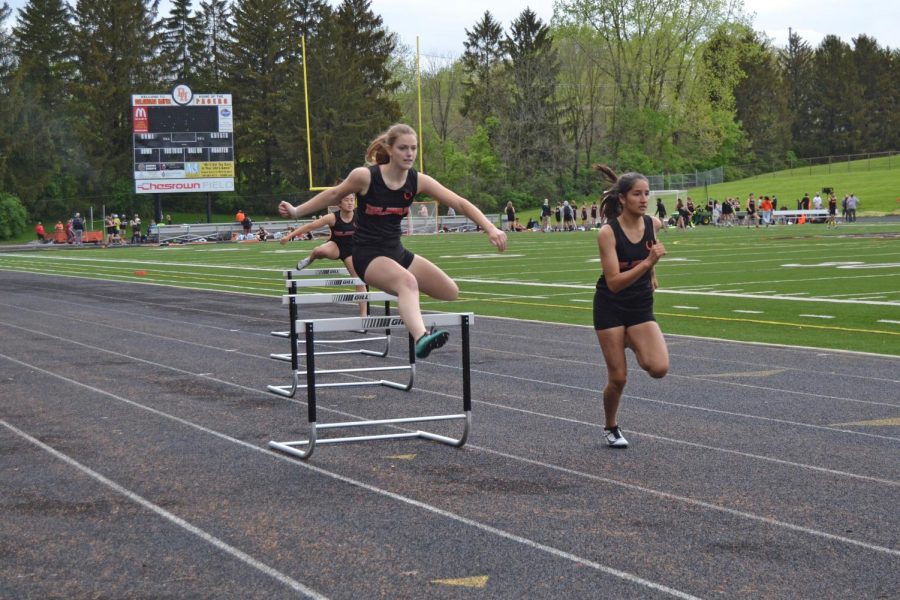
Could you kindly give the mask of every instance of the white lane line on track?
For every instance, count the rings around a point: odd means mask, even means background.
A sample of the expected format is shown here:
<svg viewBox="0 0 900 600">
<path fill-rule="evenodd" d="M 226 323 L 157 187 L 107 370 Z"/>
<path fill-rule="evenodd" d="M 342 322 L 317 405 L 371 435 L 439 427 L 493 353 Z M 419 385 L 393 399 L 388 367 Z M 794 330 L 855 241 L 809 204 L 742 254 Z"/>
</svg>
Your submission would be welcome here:
<svg viewBox="0 0 900 600">
<path fill-rule="evenodd" d="M 652 434 L 631 431 L 635 433 L 677 444 L 700 447 L 717 451 L 824 473 L 894 486 L 899 486 L 900 482 L 794 462 L 727 449 L 695 444 Z M 196 376 L 221 384 L 260 394 L 257 389 L 199 374 L 140 358 L 92 346 L 71 340 L 66 340 L 73 344 L 93 349 L 97 351 L 131 359 L 143 363 L 189 375 Z M 484 401 L 484 404 L 517 412 L 524 412 L 566 422 L 578 423 L 591 427 L 600 427 L 595 423 L 589 423 L 569 418 L 555 416 Z M 479 371 L 494 376 L 499 376 L 551 386 L 560 387 L 595 393 L 596 391 L 592 389 L 538 380 L 525 379 L 500 373 L 491 373 Z M 365 417 L 334 409 L 320 406 L 320 410 L 348 418 L 365 419 Z M 462 398 L 449 394 L 420 388 L 420 391 L 457 400 Z M 5 325 L 50 338 L 49 334 L 12 325 Z M 844 433 L 859 433 L 853 431 L 819 426 L 811 427 Z M 672 403 L 635 396 L 627 396 L 635 399 L 664 404 Z M 220 348 L 193 342 L 182 342 L 187 344 L 216 350 Z M 433 365 L 459 370 L 458 366 L 452 366 L 426 361 Z M 289 397 L 288 401 L 302 405 L 307 403 Z M 238 353 L 249 358 L 262 358 L 254 354 Z M 881 438 L 888 437 L 874 434 L 862 434 L 871 437 Z M 174 341 L 181 341 L 163 336 L 153 336 Z M 351 378 L 363 380 L 363 377 L 350 375 Z M 500 452 L 483 448 L 486 452 Z M 557 468 L 556 466 L 547 464 L 548 468 Z M 132 331 L 118 328 L 113 328 L 122 331 Z M 752 415 L 738 415 L 752 418 Z M 584 474 L 590 478 L 594 475 Z M 672 404 L 680 407 L 685 405 Z M 532 460 L 523 457 L 522 460 Z M 623 485 L 633 485 L 624 482 Z M 396 427 L 405 431 L 410 430 Z"/>
<path fill-rule="evenodd" d="M 294 466 L 304 468 L 316 473 L 373 493 L 410 505 L 540 551 L 619 578 L 635 584 L 687 600 L 701 600 L 696 597 L 681 591 L 596 562 L 506 531 L 428 504 L 328 470 L 308 464 L 230 436 L 195 423 L 125 398 L 2 354 L 1 358 L 108 397 L 219 438 L 276 459 L 282 460 Z"/>
<path fill-rule="evenodd" d="M 292 578 L 258 560 L 207 532 L 115 482 L 65 454 L 48 445 L 4 420 L 0 420 L 0 424 L 15 434 L 60 460 L 73 467 L 121 495 L 155 513 L 171 523 L 202 539 L 220 550 L 294 590 L 317 600 L 327 600 L 327 597 L 306 586 Z"/>
<path fill-rule="evenodd" d="M 436 513 L 478 528 L 539 549 L 547 548 L 551 554 L 565 558 L 574 557 L 569 553 L 509 533 L 401 495 L 311 465 L 259 447 L 159 410 L 79 382 L 58 374 L 1 354 L 0 358 L 40 371 L 48 375 L 91 390 L 136 407 L 263 453 L 288 461 L 292 464 L 308 468 L 316 472 Z M 734 509 L 658 490 L 515 455 L 496 450 L 470 445 L 478 450 L 595 481 L 612 484 L 658 497 L 681 502 L 786 529 L 853 545 L 878 552 L 900 557 L 900 550 L 881 546 Z M 620 572 L 605 566 L 575 557 L 576 561 L 614 575 Z M 217 382 L 259 393 L 263 393 L 258 390 L 212 378 L 207 378 Z M 135 360 L 192 375 L 186 371 L 140 359 Z M 357 415 L 326 409 L 342 415 L 362 419 Z M 306 404 L 294 399 L 286 399 L 294 403 Z"/>
</svg>

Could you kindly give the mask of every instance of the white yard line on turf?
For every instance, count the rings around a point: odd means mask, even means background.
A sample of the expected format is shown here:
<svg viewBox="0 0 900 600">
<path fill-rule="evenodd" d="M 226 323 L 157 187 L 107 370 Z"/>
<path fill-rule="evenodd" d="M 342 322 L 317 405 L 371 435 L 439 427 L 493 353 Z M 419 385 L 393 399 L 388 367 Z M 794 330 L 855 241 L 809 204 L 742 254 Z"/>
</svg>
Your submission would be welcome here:
<svg viewBox="0 0 900 600">
<path fill-rule="evenodd" d="M 768 300 L 781 300 L 805 302 L 816 302 L 838 304 L 855 304 L 885 306 L 900 306 L 900 301 L 869 301 L 821 297 L 799 297 L 791 294 L 765 295 L 753 293 L 741 293 L 711 292 L 658 288 L 654 293 L 661 294 L 688 295 Z M 456 282 L 533 287 L 547 287 L 586 290 L 593 290 L 596 286 L 579 284 L 547 283 L 524 283 L 516 281 L 493 280 L 465 278 L 455 278 Z"/>
</svg>

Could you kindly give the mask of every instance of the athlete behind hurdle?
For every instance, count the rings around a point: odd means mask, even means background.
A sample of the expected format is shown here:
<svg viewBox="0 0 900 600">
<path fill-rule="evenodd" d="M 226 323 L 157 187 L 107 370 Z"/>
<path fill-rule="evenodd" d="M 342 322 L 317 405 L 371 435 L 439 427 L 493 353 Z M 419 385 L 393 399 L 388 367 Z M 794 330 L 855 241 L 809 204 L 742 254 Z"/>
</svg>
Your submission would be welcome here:
<svg viewBox="0 0 900 600">
<path fill-rule="evenodd" d="M 356 203 L 356 198 L 354 194 L 349 194 L 340 200 L 339 205 L 340 211 L 331 212 L 327 215 L 295 229 L 280 238 L 280 244 L 284 245 L 293 238 L 302 236 L 327 225 L 330 230 L 330 240 L 314 248 L 308 256 L 297 263 L 296 270 L 302 270 L 311 264 L 314 260 L 324 258 L 342 261 L 352 277 L 358 276 L 354 268 L 352 259 L 353 237 L 356 228 L 357 218 L 355 207 Z M 367 314 L 367 302 L 359 302 L 360 314 L 364 318 Z M 365 285 L 356 286 L 356 292 L 367 292 Z"/>
<path fill-rule="evenodd" d="M 607 368 L 608 380 L 603 392 L 606 442 L 612 448 L 627 448 L 628 444 L 618 425 L 617 413 L 627 378 L 626 347 L 632 349 L 641 368 L 654 378 L 664 377 L 668 371 L 669 359 L 666 343 L 653 313 L 653 293 L 657 286 L 655 265 L 666 252 L 664 245 L 655 238 L 662 225 L 660 220 L 646 214 L 650 192 L 647 177 L 637 173 L 628 173 L 619 177 L 605 165 L 593 166 L 610 185 L 603 195 L 600 208 L 606 222 L 599 230 L 598 241 L 602 273 L 596 285 L 593 307 L 594 326 Z"/>
<path fill-rule="evenodd" d="M 318 194 L 308 201 L 296 206 L 282 200 L 278 208 L 282 216 L 295 218 L 321 210 L 349 194 L 357 194 L 359 205 L 357 212 L 357 228 L 353 237 L 353 263 L 357 273 L 368 284 L 398 297 L 398 312 L 415 341 L 415 354 L 421 359 L 446 343 L 450 333 L 444 330 L 427 331 L 421 314 L 419 291 L 439 300 L 449 301 L 457 299 L 459 290 L 455 282 L 433 263 L 406 250 L 401 243 L 401 224 L 417 194 L 425 194 L 470 219 L 488 235 L 490 242 L 503 252 L 507 244 L 506 234 L 495 227 L 475 205 L 445 187 L 428 175 L 418 173 L 413 166 L 417 153 L 417 134 L 406 124 L 395 124 L 372 141 L 366 152 L 366 166 L 354 169 L 342 183 Z"/>
</svg>

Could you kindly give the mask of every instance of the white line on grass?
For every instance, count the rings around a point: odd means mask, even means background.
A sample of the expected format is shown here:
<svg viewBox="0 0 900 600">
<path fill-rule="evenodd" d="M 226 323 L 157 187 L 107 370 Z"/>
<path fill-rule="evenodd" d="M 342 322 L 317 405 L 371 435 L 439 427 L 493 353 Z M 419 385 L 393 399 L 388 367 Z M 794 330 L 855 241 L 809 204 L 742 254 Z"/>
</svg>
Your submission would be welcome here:
<svg viewBox="0 0 900 600">
<path fill-rule="evenodd" d="M 877 322 L 891 324 L 896 324 L 900 325 L 900 320 L 881 319 Z"/>
<path fill-rule="evenodd" d="M 690 295 L 768 300 L 782 300 L 804 302 L 814 302 L 838 304 L 855 304 L 885 306 L 900 306 L 900 301 L 864 301 L 858 300 L 815 297 L 798 297 L 794 294 L 766 295 L 759 293 L 735 293 L 696 291 L 680 289 L 674 289 L 658 288 L 654 293 L 661 294 Z M 517 281 L 493 280 L 474 278 L 455 278 L 456 282 L 517 286 L 563 288 L 586 290 L 593 290 L 596 286 L 579 284 L 580 285 L 557 283 L 525 283 Z M 799 292 L 795 294 L 804 294 L 807 292 Z"/>
<path fill-rule="evenodd" d="M 673 305 L 672 308 L 680 309 L 693 310 L 699 310 L 699 307 L 694 306 L 680 305 Z"/>
<path fill-rule="evenodd" d="M 751 310 L 735 309 L 731 311 L 735 313 L 750 314 L 764 314 L 764 312 L 763 311 Z"/>
<path fill-rule="evenodd" d="M 58 459 L 79 470 L 119 494 L 155 513 L 171 523 L 183 529 L 244 563 L 310 598 L 327 600 L 327 597 L 321 594 L 216 537 L 111 480 L 69 456 L 44 443 L 4 420 L 0 420 L 0 424 L 12 432 Z M 68 381 L 73 381 L 45 370 L 44 372 Z M 104 393 L 89 386 L 83 387 Z"/>
<path fill-rule="evenodd" d="M 827 319 L 834 319 L 835 317 L 831 315 L 827 315 L 807 314 L 800 314 L 797 316 L 802 317 L 810 318 Z"/>
</svg>

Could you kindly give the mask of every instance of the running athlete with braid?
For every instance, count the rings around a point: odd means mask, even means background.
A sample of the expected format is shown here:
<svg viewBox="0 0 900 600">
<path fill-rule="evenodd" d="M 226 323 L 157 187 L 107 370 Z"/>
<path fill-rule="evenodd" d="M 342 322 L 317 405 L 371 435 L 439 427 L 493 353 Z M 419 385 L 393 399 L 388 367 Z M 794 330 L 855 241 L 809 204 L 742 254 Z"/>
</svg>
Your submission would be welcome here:
<svg viewBox="0 0 900 600">
<path fill-rule="evenodd" d="M 654 378 L 664 377 L 668 371 L 669 359 L 665 340 L 653 313 L 653 293 L 657 286 L 654 266 L 666 252 L 664 245 L 656 240 L 656 234 L 662 225 L 660 220 L 647 214 L 650 193 L 648 179 L 637 173 L 628 173 L 619 177 L 605 165 L 593 166 L 611 186 L 603 195 L 600 209 L 607 222 L 599 230 L 598 241 L 602 272 L 596 286 L 593 309 L 594 326 L 607 368 L 608 380 L 603 392 L 606 442 L 612 448 L 627 448 L 628 444 L 618 425 L 617 413 L 627 379 L 626 347 L 632 349 L 641 368 Z"/>
<path fill-rule="evenodd" d="M 450 334 L 444 330 L 427 331 L 421 314 L 419 291 L 439 300 L 449 301 L 457 299 L 459 290 L 455 282 L 438 267 L 423 257 L 410 252 L 401 245 L 401 224 L 417 194 L 425 194 L 469 218 L 487 234 L 492 244 L 503 252 L 507 243 L 506 234 L 489 221 L 475 205 L 445 187 L 428 175 L 418 173 L 413 166 L 418 151 L 416 131 L 404 124 L 396 124 L 373 140 L 366 153 L 367 166 L 354 169 L 342 183 L 318 194 L 305 203 L 295 206 L 283 201 L 278 205 L 281 216 L 296 218 L 322 209 L 348 194 L 355 193 L 358 199 L 357 224 L 353 245 L 353 264 L 358 274 L 368 284 L 398 297 L 398 312 L 415 341 L 415 353 L 418 358 L 424 358 L 447 342 Z"/>
</svg>

